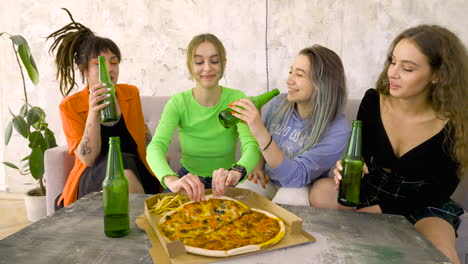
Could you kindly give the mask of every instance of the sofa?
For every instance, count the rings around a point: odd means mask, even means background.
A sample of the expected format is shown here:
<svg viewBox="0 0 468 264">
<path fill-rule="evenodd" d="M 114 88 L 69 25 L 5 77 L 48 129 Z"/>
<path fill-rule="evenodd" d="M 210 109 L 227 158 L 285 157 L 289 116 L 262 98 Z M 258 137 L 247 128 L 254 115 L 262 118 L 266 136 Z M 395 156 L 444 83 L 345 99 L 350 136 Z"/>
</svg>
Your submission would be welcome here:
<svg viewBox="0 0 468 264">
<path fill-rule="evenodd" d="M 47 210 L 48 216 L 54 212 L 54 199 L 61 193 L 74 162 L 74 158 L 68 154 L 68 147 L 63 145 L 47 150 L 45 154 L 45 176 L 47 192 L 46 194 Z M 468 209 L 468 174 L 451 198 L 464 207 L 465 213 L 462 218 L 462 223 L 458 231 L 457 248 L 462 264 L 468 262 L 468 214 L 466 211 Z M 141 100 L 145 121 L 151 132 L 153 132 L 158 124 L 162 112 L 167 101 L 169 100 L 170 96 L 142 96 Z M 172 143 L 169 148 L 168 153 L 171 158 L 170 165 L 176 172 L 180 167 L 180 147 L 176 132 Z M 347 118 L 350 123 L 356 116 L 360 100 L 358 99 L 350 99 L 347 104 L 345 112 Z"/>
</svg>

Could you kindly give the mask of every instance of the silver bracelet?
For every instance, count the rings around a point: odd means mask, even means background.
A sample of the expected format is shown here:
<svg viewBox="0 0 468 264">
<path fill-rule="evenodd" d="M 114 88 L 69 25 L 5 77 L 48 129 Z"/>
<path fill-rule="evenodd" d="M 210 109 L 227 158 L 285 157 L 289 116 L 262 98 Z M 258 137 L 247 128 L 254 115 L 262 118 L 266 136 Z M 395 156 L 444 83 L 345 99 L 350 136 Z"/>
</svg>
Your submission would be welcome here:
<svg viewBox="0 0 468 264">
<path fill-rule="evenodd" d="M 270 134 L 270 139 L 268 143 L 265 148 L 261 149 L 260 146 L 258 149 L 259 151 L 264 152 L 271 144 L 273 140 L 272 136 Z"/>
</svg>

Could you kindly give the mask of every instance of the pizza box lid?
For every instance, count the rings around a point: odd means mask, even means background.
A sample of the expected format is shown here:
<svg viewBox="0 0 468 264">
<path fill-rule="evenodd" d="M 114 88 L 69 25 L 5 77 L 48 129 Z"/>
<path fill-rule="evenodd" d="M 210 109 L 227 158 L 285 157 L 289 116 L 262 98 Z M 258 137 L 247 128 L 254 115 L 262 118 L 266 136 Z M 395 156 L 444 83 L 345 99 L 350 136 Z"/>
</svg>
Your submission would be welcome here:
<svg viewBox="0 0 468 264">
<path fill-rule="evenodd" d="M 282 240 L 273 246 L 265 248 L 259 251 L 227 257 L 211 257 L 192 254 L 186 252 L 182 240 L 168 242 L 164 239 L 157 226 L 161 217 L 160 215 L 150 214 L 149 209 L 162 197 L 168 195 L 175 195 L 172 193 L 161 193 L 149 198 L 145 200 L 145 214 L 137 218 L 137 224 L 141 229 L 145 230 L 153 246 L 149 251 L 154 263 L 206 263 L 253 254 L 284 248 L 300 244 L 314 242 L 315 238 L 311 235 L 302 229 L 302 219 L 294 214 L 256 193 L 246 189 L 231 187 L 226 190 L 225 195 L 240 201 L 244 203 L 251 208 L 258 208 L 272 213 L 281 218 L 285 224 L 286 228 L 286 233 Z M 206 195 L 211 194 L 211 190 L 207 189 Z"/>
</svg>

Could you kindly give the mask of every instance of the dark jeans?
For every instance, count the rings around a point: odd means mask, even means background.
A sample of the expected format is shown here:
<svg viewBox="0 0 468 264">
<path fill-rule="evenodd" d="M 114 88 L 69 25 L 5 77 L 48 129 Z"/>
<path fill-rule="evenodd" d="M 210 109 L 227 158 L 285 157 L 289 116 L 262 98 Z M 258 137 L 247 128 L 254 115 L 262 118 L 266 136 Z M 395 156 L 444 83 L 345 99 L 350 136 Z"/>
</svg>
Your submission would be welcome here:
<svg viewBox="0 0 468 264">
<path fill-rule="evenodd" d="M 205 185 L 205 189 L 211 189 L 212 187 L 212 177 L 201 177 L 199 176 L 200 181 Z M 177 173 L 179 178 L 181 178 L 190 173 L 187 169 L 182 166 L 178 172 Z M 163 193 L 169 193 L 172 191 L 168 188 L 164 190 Z"/>
</svg>

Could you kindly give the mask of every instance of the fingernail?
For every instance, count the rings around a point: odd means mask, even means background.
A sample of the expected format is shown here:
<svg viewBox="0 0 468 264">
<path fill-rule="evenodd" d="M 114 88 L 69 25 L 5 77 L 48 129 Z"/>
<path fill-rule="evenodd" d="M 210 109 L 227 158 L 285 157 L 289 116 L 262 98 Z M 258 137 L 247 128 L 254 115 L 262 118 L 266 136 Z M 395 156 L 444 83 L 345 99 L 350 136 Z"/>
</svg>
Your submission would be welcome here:
<svg viewBox="0 0 468 264">
<path fill-rule="evenodd" d="M 233 104 L 230 104 L 227 106 L 232 107 L 233 107 Z"/>
<path fill-rule="evenodd" d="M 231 114 L 235 114 L 237 112 L 231 111 Z"/>
<path fill-rule="evenodd" d="M 265 183 L 269 183 L 269 182 L 268 178 L 266 181 L 265 179 Z"/>
<path fill-rule="evenodd" d="M 106 94 L 106 97 L 110 97 L 111 95 L 110 94 Z"/>
<path fill-rule="evenodd" d="M 101 83 L 101 85 L 106 85 L 106 83 Z"/>
<path fill-rule="evenodd" d="M 111 88 L 107 88 L 107 91 L 111 91 Z"/>
<path fill-rule="evenodd" d="M 266 189 L 266 186 L 264 185 L 261 186 L 263 187 L 261 188 Z"/>
<path fill-rule="evenodd" d="M 255 180 L 254 183 L 257 184 L 258 182 L 258 180 Z"/>
<path fill-rule="evenodd" d="M 253 179 L 249 178 L 246 180 L 253 181 L 251 180 Z"/>
</svg>

